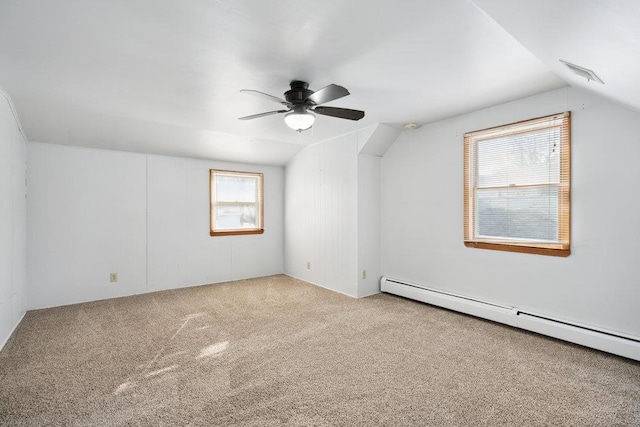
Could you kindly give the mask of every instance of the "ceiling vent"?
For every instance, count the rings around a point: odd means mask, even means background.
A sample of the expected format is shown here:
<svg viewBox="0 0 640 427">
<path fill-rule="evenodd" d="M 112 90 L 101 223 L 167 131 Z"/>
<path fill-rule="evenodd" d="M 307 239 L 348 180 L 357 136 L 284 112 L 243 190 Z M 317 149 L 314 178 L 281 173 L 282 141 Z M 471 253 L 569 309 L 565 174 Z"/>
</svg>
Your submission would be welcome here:
<svg viewBox="0 0 640 427">
<path fill-rule="evenodd" d="M 587 82 L 591 81 L 595 81 L 604 84 L 604 83 L 593 71 L 579 66 L 568 62 L 563 60 L 559 61 L 565 65 L 565 66 L 575 74 L 583 78 L 587 79 Z"/>
</svg>

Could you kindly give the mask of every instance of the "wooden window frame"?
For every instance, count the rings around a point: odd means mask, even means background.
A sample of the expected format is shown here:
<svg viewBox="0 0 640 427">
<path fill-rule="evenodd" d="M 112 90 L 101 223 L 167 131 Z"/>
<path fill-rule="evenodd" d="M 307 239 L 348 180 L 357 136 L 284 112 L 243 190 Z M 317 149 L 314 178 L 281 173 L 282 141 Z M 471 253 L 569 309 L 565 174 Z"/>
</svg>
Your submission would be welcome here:
<svg viewBox="0 0 640 427">
<path fill-rule="evenodd" d="M 264 175 L 261 173 L 215 169 L 210 169 L 210 236 L 254 235 L 264 233 Z M 257 191 L 258 203 L 258 218 L 259 223 L 257 228 L 241 229 L 232 229 L 216 230 L 215 227 L 214 209 L 216 205 L 228 203 L 229 204 L 241 204 L 245 203 L 249 205 L 254 205 L 254 202 L 222 201 L 215 201 L 215 186 L 214 182 L 216 174 L 235 176 L 257 177 L 259 183 Z"/>
<path fill-rule="evenodd" d="M 570 255 L 570 194 L 571 190 L 570 181 L 571 151 L 571 113 L 567 112 L 550 115 L 466 133 L 464 137 L 464 243 L 466 247 L 504 251 L 566 257 Z M 530 131 L 534 125 L 560 119 L 561 134 L 560 141 L 560 182 L 558 186 L 558 243 L 542 243 L 530 241 L 519 242 L 506 239 L 477 238 L 476 233 L 476 211 L 477 169 L 477 153 L 472 152 L 477 149 L 477 141 L 490 138 Z"/>
</svg>

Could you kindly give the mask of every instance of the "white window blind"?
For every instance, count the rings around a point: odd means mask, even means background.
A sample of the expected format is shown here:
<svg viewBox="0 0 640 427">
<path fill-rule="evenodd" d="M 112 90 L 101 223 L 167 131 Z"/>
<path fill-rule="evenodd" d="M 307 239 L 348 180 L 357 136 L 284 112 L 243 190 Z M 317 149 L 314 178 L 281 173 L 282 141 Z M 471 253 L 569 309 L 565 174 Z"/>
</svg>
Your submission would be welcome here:
<svg viewBox="0 0 640 427">
<path fill-rule="evenodd" d="M 570 182 L 570 112 L 559 114 L 468 133 L 464 137 L 465 204 L 464 239 L 467 246 L 541 253 L 565 256 L 569 254 Z M 525 248 L 537 248 L 532 251 Z"/>
</svg>

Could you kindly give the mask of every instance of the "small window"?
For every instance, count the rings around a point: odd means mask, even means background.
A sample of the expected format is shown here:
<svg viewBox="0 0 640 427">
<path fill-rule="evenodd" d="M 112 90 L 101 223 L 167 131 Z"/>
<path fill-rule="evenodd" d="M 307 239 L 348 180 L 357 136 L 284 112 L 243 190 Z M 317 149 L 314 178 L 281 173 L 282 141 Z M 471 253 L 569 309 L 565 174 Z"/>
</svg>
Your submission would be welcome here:
<svg viewBox="0 0 640 427">
<path fill-rule="evenodd" d="M 553 115 L 464 134 L 464 243 L 469 247 L 562 256 L 570 255 L 570 112 Z"/>
<path fill-rule="evenodd" d="M 210 174 L 210 236 L 250 234 L 260 234 L 264 233 L 263 218 L 263 174 L 220 170 L 211 169 Z"/>
</svg>

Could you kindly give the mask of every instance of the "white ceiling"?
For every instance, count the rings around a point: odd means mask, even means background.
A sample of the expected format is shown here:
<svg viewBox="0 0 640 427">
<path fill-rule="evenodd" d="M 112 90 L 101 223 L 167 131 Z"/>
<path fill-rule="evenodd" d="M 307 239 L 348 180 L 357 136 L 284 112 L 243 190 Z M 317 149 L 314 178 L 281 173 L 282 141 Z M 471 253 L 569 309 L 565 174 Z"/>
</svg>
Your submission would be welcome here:
<svg viewBox="0 0 640 427">
<path fill-rule="evenodd" d="M 173 1 L 169 0 L 73 1 L 0 0 L 0 84 L 12 97 L 30 141 L 281 165 L 306 145 L 381 123 L 397 127 L 406 122 L 426 123 L 566 85 L 574 79 L 558 66 L 556 56 L 596 70 L 611 56 L 600 51 L 618 39 L 605 31 L 626 25 L 625 43 L 615 55 L 639 48 L 638 30 L 630 27 L 626 7 L 639 17 L 637 2 L 618 0 L 475 1 L 490 14 L 466 0 L 323 0 L 235 1 L 227 0 Z M 347 87 L 352 94 L 328 105 L 366 110 L 366 116 L 358 123 L 319 115 L 312 130 L 297 134 L 285 126 L 281 114 L 248 121 L 237 121 L 237 117 L 278 109 L 280 105 L 238 92 L 242 89 L 254 89 L 281 97 L 292 79 L 306 80 L 314 91 L 331 83 Z M 626 104 L 638 105 L 637 92 L 618 92 L 618 86 L 635 81 L 614 73 L 625 69 L 621 65 L 632 63 L 629 75 L 639 76 L 638 54 L 615 58 L 618 62 L 610 68 L 601 68 L 610 96 L 636 96 Z M 577 41 L 592 42 L 593 25 L 607 36 L 597 51 L 587 54 Z M 549 19 L 547 10 L 559 4 L 563 15 L 576 13 L 569 26 L 559 19 Z M 603 24 L 591 15 L 605 10 L 614 21 Z"/>
<path fill-rule="evenodd" d="M 635 110 L 640 112 L 640 0 L 509 0 L 474 0 L 476 4 L 484 10 L 526 48 L 544 63 L 549 69 L 571 85 L 580 86 L 615 100 Z M 561 63 L 560 59 L 594 71 L 604 81 L 604 85 L 586 80 L 572 73 Z"/>
</svg>

